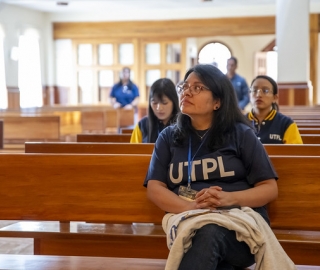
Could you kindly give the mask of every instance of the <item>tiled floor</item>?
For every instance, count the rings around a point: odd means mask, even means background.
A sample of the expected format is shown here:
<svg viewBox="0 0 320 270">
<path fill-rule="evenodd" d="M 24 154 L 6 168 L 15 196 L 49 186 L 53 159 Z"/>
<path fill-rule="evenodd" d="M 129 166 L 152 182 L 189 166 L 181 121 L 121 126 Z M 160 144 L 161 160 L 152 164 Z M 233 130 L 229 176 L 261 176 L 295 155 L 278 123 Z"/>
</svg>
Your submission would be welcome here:
<svg viewBox="0 0 320 270">
<path fill-rule="evenodd" d="M 2 238 L 1 236 L 0 241 L 0 254 L 33 254 L 33 239 L 25 238 Z M 0 221 L 0 228 L 1 228 L 14 223 L 14 221 Z"/>
</svg>

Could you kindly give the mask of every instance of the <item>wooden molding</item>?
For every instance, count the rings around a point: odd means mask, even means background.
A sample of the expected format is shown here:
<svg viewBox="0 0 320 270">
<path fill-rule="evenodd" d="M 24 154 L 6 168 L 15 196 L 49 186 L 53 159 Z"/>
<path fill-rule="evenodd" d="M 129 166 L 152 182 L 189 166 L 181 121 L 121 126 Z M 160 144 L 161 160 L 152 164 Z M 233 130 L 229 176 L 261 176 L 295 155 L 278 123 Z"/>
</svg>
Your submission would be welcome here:
<svg viewBox="0 0 320 270">
<path fill-rule="evenodd" d="M 275 34 L 275 16 L 265 16 L 263 17 L 243 17 L 208 19 L 182 20 L 147 21 L 108 22 L 57 22 L 53 24 L 54 39 L 70 38 L 74 39 L 79 38 L 123 38 L 127 37 L 144 38 L 157 38 L 164 37 L 166 38 L 212 36 L 223 35 L 250 35 Z"/>
</svg>

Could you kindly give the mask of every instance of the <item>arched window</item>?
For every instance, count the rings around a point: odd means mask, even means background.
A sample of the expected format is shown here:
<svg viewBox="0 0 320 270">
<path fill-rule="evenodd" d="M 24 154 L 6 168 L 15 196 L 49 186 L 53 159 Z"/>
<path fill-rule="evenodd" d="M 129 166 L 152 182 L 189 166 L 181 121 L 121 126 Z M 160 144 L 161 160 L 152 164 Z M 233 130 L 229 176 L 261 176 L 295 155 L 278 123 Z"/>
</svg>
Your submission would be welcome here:
<svg viewBox="0 0 320 270">
<path fill-rule="evenodd" d="M 227 65 L 227 59 L 231 58 L 231 53 L 228 47 L 221 43 L 217 42 L 213 42 L 206 44 L 201 50 L 200 49 L 198 62 L 202 64 L 212 64 L 216 66 L 225 74 L 227 71 L 226 67 Z"/>
<path fill-rule="evenodd" d="M 19 51 L 18 74 L 18 82 L 20 93 L 20 107 L 23 108 L 41 107 L 43 104 L 43 99 L 41 77 L 40 57 L 39 38 L 39 34 L 37 30 L 33 29 L 27 29 L 24 34 L 19 37 Z"/>
<path fill-rule="evenodd" d="M 3 46 L 4 40 L 4 31 L 1 25 L 0 26 L 0 109 L 7 109 L 8 105 L 8 100 L 6 84 L 5 72 L 4 57 L 4 50 Z"/>
</svg>

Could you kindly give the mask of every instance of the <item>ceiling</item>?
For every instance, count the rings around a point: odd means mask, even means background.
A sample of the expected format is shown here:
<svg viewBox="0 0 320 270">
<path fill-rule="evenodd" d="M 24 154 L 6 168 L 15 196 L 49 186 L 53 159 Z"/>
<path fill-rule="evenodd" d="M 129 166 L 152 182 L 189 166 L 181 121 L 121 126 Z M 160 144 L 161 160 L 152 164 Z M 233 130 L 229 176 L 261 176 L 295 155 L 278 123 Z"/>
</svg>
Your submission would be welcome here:
<svg viewBox="0 0 320 270">
<path fill-rule="evenodd" d="M 205 0 L 0 0 L 1 3 L 13 5 L 48 13 L 53 17 L 69 20 L 76 19 L 75 14 L 83 16 L 81 20 L 140 20 L 176 19 L 193 18 L 203 18 L 249 16 L 275 15 L 276 9 L 276 0 L 213 0 L 209 1 Z M 310 0 L 310 11 L 313 13 L 320 13 L 320 0 Z M 57 5 L 57 2 L 64 2 L 69 5 Z"/>
</svg>

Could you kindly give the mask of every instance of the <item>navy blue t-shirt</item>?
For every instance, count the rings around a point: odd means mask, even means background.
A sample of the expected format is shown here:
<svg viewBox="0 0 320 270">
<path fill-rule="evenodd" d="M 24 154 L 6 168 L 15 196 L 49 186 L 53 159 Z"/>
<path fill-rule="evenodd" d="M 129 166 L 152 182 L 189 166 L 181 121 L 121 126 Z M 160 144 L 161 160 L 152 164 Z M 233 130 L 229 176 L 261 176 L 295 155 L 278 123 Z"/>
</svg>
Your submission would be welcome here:
<svg viewBox="0 0 320 270">
<path fill-rule="evenodd" d="M 256 136 L 251 128 L 239 122 L 236 126 L 236 140 L 232 141 L 218 150 L 213 152 L 206 146 L 206 142 L 199 148 L 201 141 L 195 133 L 191 134 L 191 146 L 192 157 L 196 154 L 193 160 L 191 178 L 191 188 L 198 191 L 211 186 L 220 186 L 223 190 L 228 192 L 245 190 L 251 188 L 258 182 L 273 178 L 277 179 L 277 175 L 267 154 L 263 146 Z M 156 142 L 145 181 L 143 185 L 147 186 L 148 180 L 158 180 L 166 184 L 169 189 L 177 194 L 180 185 L 187 186 L 188 180 L 188 141 L 182 146 L 175 146 L 172 139 L 173 135 L 174 126 L 169 126 L 160 133 Z M 258 212 L 268 221 L 266 208 L 264 207 L 253 209 Z M 202 140 L 206 140 L 208 135 Z"/>
</svg>

